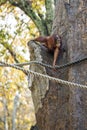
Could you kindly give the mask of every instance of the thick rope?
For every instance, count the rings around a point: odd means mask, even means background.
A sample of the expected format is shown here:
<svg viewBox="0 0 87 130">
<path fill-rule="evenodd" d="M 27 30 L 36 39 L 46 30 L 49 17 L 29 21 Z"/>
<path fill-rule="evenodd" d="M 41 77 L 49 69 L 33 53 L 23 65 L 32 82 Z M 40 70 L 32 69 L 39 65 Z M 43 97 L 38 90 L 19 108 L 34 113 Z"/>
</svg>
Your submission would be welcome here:
<svg viewBox="0 0 87 130">
<path fill-rule="evenodd" d="M 38 64 L 42 66 L 47 67 L 53 69 L 54 69 L 54 67 L 48 64 L 43 63 L 38 61 L 32 61 L 28 62 L 20 63 L 13 64 L 11 65 L 20 66 L 24 66 L 32 64 Z M 86 57 L 79 59 L 65 64 L 63 65 L 57 66 L 56 64 L 55 69 L 60 69 L 74 65 L 82 62 L 87 60 L 87 57 Z M 5 63 L 0 61 L 1 64 L 3 64 Z"/>
<path fill-rule="evenodd" d="M 87 57 L 83 57 L 85 58 L 80 59 L 67 63 L 63 65 L 57 66 L 57 65 L 54 67 L 48 64 L 43 63 L 38 61 L 32 61 L 21 64 L 16 64 L 14 65 L 21 66 L 32 64 L 38 64 L 43 66 L 46 67 L 53 69 L 55 68 L 56 69 L 60 69 L 74 65 L 82 62 L 87 60 Z"/>
<path fill-rule="evenodd" d="M 87 86 L 85 85 L 74 83 L 68 81 L 62 80 L 58 78 L 56 78 L 46 75 L 36 72 L 35 72 L 31 70 L 25 70 L 25 69 L 18 66 L 6 63 L 2 62 L 0 62 L 0 67 L 11 67 L 22 71 L 27 74 L 34 74 L 32 75 L 36 76 L 48 79 L 59 83 L 65 85 L 73 87 L 76 87 L 87 88 Z"/>
<path fill-rule="evenodd" d="M 3 62 L 0 61 L 0 67 L 10 67 L 15 69 L 20 70 L 26 74 L 27 76 L 28 74 L 28 70 L 25 69 L 21 67 L 11 64 L 10 64 Z"/>
</svg>

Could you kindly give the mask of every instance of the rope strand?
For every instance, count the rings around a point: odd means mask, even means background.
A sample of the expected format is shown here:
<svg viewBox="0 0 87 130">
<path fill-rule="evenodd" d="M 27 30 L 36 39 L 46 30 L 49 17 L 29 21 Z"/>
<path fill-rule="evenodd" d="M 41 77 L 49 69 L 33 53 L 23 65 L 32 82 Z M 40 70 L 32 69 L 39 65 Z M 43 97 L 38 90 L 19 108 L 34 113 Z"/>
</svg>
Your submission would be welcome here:
<svg viewBox="0 0 87 130">
<path fill-rule="evenodd" d="M 6 63 L 0 61 L 0 67 L 11 67 L 22 71 L 27 74 L 33 74 L 35 76 L 41 77 L 47 79 L 52 80 L 59 83 L 64 85 L 76 87 L 87 88 L 87 86 L 85 85 L 74 83 L 67 81 L 57 78 L 52 77 L 47 75 L 36 72 L 35 72 L 31 70 L 25 70 L 25 69 L 18 66 Z"/>
<path fill-rule="evenodd" d="M 38 61 L 29 61 L 31 62 L 27 62 L 21 63 L 12 64 L 10 65 L 20 66 L 24 66 L 32 64 L 38 64 L 42 66 L 47 67 L 53 69 L 54 69 L 54 67 L 48 64 L 43 63 Z M 86 57 L 79 59 L 65 64 L 63 65 L 57 66 L 56 64 L 55 69 L 60 69 L 74 65 L 82 62 L 87 60 L 87 57 Z M 0 61 L 1 64 L 4 64 L 4 62 Z"/>
</svg>

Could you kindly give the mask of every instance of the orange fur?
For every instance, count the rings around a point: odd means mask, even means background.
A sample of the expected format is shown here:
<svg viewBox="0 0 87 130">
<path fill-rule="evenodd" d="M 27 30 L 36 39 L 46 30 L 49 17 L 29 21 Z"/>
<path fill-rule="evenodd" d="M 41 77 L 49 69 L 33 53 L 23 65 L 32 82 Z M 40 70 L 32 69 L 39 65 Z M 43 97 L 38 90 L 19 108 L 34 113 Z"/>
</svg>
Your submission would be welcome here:
<svg viewBox="0 0 87 130">
<path fill-rule="evenodd" d="M 40 36 L 34 39 L 33 41 L 37 41 L 38 42 L 43 43 L 43 45 L 47 48 L 49 48 L 47 49 L 54 52 L 54 57 L 53 64 L 54 68 L 57 60 L 57 56 L 58 57 L 61 44 L 61 38 L 57 35 L 52 35 L 50 36 L 45 36 L 47 37 L 43 36 Z"/>
</svg>

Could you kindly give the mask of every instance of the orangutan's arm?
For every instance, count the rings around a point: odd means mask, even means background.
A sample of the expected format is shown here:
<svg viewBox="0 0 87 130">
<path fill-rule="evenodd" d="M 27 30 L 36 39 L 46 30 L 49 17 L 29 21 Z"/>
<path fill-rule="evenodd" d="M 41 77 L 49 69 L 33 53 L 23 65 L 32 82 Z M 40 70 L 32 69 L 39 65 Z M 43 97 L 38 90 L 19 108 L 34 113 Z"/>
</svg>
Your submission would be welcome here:
<svg viewBox="0 0 87 130">
<path fill-rule="evenodd" d="M 59 48 L 57 46 L 54 51 L 54 57 L 53 62 L 53 66 L 54 68 L 56 63 L 59 53 Z"/>
</svg>

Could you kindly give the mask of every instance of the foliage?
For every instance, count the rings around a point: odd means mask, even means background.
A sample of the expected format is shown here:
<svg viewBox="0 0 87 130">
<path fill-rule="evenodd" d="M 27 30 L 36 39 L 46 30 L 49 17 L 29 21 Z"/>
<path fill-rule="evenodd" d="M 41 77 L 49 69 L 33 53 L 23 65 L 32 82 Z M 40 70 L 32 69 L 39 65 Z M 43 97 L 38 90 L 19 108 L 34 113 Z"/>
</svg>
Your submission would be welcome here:
<svg viewBox="0 0 87 130">
<path fill-rule="evenodd" d="M 29 1 L 25 0 L 0 0 L 0 51 L 0 61 L 4 61 L 10 63 L 16 63 L 25 62 L 29 60 L 29 55 L 28 48 L 26 43 L 31 39 L 40 34 L 45 35 L 49 35 L 51 32 L 53 17 L 53 7 L 52 9 L 53 4 L 53 0 L 33 0 Z M 20 130 L 24 129 L 29 130 L 31 125 L 35 123 L 34 107 L 33 106 L 31 94 L 28 88 L 27 77 L 24 73 L 17 70 L 9 68 L 1 68 L 0 66 L 0 129 L 5 130 L 12 130 L 14 124 L 16 129 Z M 17 91 L 19 94 L 18 106 L 15 105 L 15 100 Z M 15 115 L 15 119 L 13 119 L 14 117 L 14 111 L 16 112 Z M 25 68 L 28 69 L 28 67 Z"/>
<path fill-rule="evenodd" d="M 18 7 L 26 13 L 24 14 L 27 14 L 33 22 L 38 29 L 39 33 L 43 35 L 49 35 L 51 32 L 52 24 L 54 16 L 54 0 L 15 0 L 17 1 L 13 0 L 8 0 L 10 4 L 14 5 L 14 6 Z"/>
<path fill-rule="evenodd" d="M 1 20 L 0 27 L 0 58 L 1 62 L 3 60 L 6 62 L 12 63 L 17 62 L 24 62 L 28 61 L 29 57 L 27 44 L 27 40 L 28 42 L 31 36 L 31 39 L 35 34 L 36 32 L 38 35 L 38 32 L 33 23 L 22 11 L 17 8 L 15 8 L 9 4 L 5 4 L 4 6 L 1 6 L 0 13 L 0 22 Z M 16 128 L 21 129 L 21 130 L 25 128 L 27 130 L 29 129 L 31 125 L 35 122 L 34 111 L 33 105 L 32 102 L 31 94 L 28 88 L 26 87 L 28 86 L 27 79 L 26 75 L 19 71 L 9 68 L 0 68 L 0 129 L 4 130 L 5 126 L 5 110 L 6 112 L 6 119 L 8 127 L 9 130 L 13 129 L 12 128 L 12 117 L 14 106 L 13 104 L 15 95 L 18 90 L 21 96 L 19 100 L 19 107 L 17 108 L 16 119 Z M 4 100 L 6 100 L 6 111 L 4 108 Z M 26 108 L 26 111 L 23 110 Z M 31 35 L 32 33 L 32 37 Z"/>
</svg>

